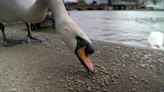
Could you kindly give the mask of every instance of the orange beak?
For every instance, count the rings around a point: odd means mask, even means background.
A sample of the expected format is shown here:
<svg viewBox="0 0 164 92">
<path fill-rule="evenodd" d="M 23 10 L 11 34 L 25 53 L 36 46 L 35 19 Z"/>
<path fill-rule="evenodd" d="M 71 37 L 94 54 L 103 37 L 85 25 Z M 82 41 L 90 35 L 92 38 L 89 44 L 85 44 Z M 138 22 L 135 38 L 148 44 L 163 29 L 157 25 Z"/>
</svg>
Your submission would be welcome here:
<svg viewBox="0 0 164 92">
<path fill-rule="evenodd" d="M 93 64 L 92 64 L 91 60 L 87 55 L 86 57 L 85 51 L 85 47 L 81 47 L 77 52 L 78 55 L 84 65 L 92 72 L 94 72 Z"/>
</svg>

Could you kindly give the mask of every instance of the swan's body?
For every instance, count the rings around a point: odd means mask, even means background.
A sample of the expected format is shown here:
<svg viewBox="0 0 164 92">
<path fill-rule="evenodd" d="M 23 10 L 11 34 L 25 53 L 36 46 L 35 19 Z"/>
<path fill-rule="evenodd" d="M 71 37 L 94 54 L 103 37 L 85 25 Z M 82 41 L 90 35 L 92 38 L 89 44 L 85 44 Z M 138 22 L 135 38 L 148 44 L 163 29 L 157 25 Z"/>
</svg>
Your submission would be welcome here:
<svg viewBox="0 0 164 92">
<path fill-rule="evenodd" d="M 164 44 L 164 34 L 161 32 L 151 32 L 148 38 L 148 41 L 151 47 L 154 48 L 158 48 L 162 49 Z"/>
<path fill-rule="evenodd" d="M 0 7 L 1 5 L 0 12 L 0 21 L 3 22 L 16 22 L 23 21 L 33 23 L 37 23 L 41 21 L 45 18 L 47 11 L 48 7 L 48 3 L 47 5 L 46 0 L 0 0 Z"/>
<path fill-rule="evenodd" d="M 37 23 L 43 20 L 47 14 L 47 10 L 49 7 L 51 8 L 54 15 L 56 30 L 60 35 L 63 40 L 69 48 L 69 49 L 75 53 L 82 63 L 88 70 L 93 71 L 93 66 L 89 58 L 88 59 L 88 54 L 92 54 L 94 50 L 93 50 L 91 42 L 87 36 L 77 24 L 71 19 L 66 10 L 62 0 L 0 0 L 0 22 L 12 22 L 21 21 L 33 23 Z"/>
</svg>

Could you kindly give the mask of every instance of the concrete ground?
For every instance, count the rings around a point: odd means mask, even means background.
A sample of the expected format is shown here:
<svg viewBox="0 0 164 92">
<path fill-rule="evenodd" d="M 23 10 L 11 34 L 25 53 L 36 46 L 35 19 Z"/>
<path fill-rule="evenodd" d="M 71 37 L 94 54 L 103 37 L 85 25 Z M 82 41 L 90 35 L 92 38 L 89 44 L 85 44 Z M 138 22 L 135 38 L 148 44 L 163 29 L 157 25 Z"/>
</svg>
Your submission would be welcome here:
<svg viewBox="0 0 164 92">
<path fill-rule="evenodd" d="M 44 29 L 39 32 L 34 32 L 33 35 L 44 40 L 41 44 L 37 42 L 28 44 L 24 42 L 23 43 L 8 47 L 3 47 L 2 35 L 0 35 L 0 92 L 164 92 L 164 51 L 146 49 L 146 48 L 133 47 L 119 44 L 112 43 L 108 43 L 97 41 L 93 41 L 96 51 L 91 57 L 95 67 L 96 73 L 90 75 L 76 58 L 66 47 L 60 39 L 58 35 L 54 34 L 54 32 L 49 33 L 49 29 Z M 25 39 L 27 33 L 24 25 L 16 25 L 12 26 L 8 26 L 6 29 L 7 36 L 11 39 Z M 47 31 L 48 33 L 43 33 Z"/>
</svg>

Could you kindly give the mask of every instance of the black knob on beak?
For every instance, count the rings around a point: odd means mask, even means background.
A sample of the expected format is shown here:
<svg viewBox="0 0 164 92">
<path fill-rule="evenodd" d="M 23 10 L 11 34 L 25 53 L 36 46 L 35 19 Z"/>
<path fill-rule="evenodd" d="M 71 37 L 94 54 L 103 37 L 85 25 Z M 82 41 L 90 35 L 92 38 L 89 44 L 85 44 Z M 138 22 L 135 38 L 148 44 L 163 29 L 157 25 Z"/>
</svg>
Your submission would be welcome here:
<svg viewBox="0 0 164 92">
<path fill-rule="evenodd" d="M 85 50 L 86 54 L 93 54 L 94 52 L 94 48 L 89 44 L 88 43 Z"/>
<path fill-rule="evenodd" d="M 85 47 L 85 54 L 88 55 L 89 54 L 93 54 L 94 53 L 94 49 L 91 43 L 88 42 L 88 41 L 77 36 L 76 39 L 77 37 L 77 45 L 76 50 L 77 50 L 82 47 Z"/>
</svg>

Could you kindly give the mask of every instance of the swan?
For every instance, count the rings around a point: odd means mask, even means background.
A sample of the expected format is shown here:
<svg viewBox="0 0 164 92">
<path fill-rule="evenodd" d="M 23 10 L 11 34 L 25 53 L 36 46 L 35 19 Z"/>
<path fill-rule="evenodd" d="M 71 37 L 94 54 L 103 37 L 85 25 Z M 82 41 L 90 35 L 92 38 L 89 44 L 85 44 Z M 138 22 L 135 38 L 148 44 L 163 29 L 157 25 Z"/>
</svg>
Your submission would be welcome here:
<svg viewBox="0 0 164 92">
<path fill-rule="evenodd" d="M 164 33 L 160 32 L 158 32 L 154 31 L 150 33 L 148 39 L 148 41 L 150 45 L 152 48 L 163 49 L 164 39 Z"/>
<path fill-rule="evenodd" d="M 65 43 L 68 48 L 74 53 L 84 66 L 89 72 L 94 72 L 94 68 L 91 60 L 89 57 L 89 55 L 94 53 L 94 50 L 93 45 L 89 38 L 82 30 L 71 18 L 68 14 L 66 9 L 62 0 L 0 0 L 0 7 L 1 5 L 0 12 L 0 22 L 4 23 L 7 22 L 17 22 L 22 21 L 26 23 L 38 23 L 42 21 L 46 17 L 48 8 L 51 8 L 54 15 L 55 23 L 56 27 L 56 31 L 60 36 Z M 1 26 L 0 24 L 0 28 L 3 28 L 2 24 Z"/>
</svg>

